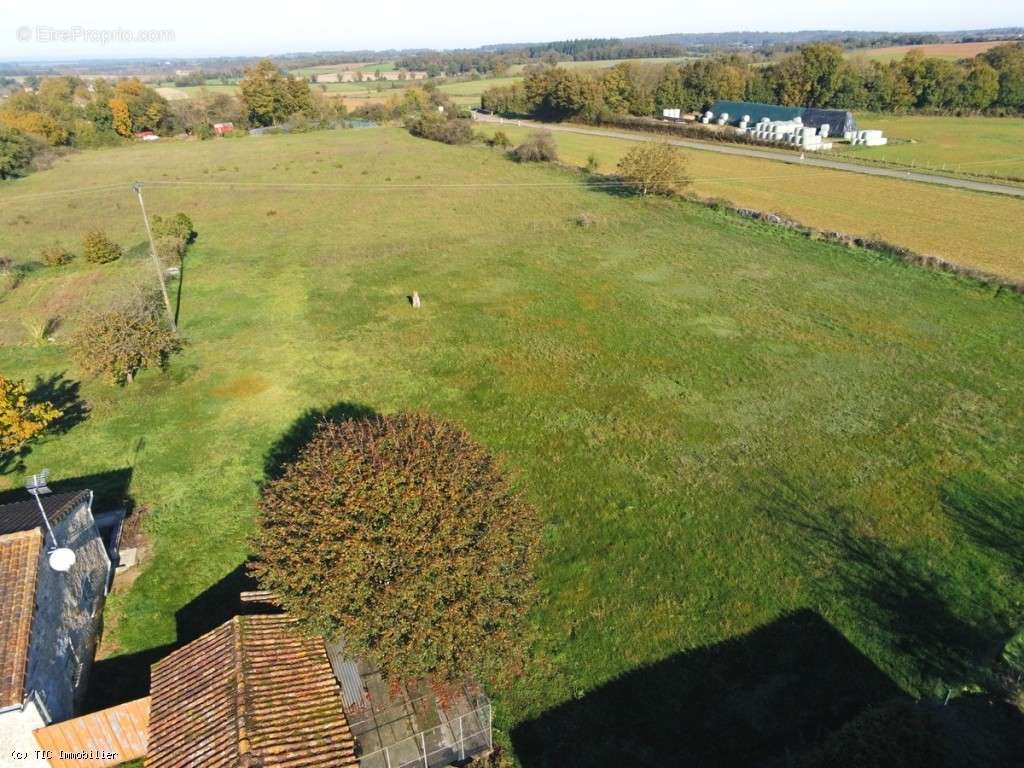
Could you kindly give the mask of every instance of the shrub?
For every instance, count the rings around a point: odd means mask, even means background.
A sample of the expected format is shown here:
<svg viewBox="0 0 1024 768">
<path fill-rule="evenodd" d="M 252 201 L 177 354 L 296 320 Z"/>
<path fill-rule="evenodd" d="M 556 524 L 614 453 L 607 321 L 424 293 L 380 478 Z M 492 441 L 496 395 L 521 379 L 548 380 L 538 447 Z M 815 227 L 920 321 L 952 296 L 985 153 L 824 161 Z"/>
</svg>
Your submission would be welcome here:
<svg viewBox="0 0 1024 768">
<path fill-rule="evenodd" d="M 79 329 L 69 340 L 72 355 L 85 372 L 91 375 L 103 375 L 110 383 L 119 384 L 131 383 L 140 370 L 153 366 L 164 368 L 171 355 L 181 349 L 181 341 L 164 322 L 160 300 L 152 295 L 136 298 L 85 320 Z"/>
<path fill-rule="evenodd" d="M 591 228 L 597 225 L 597 221 L 596 217 L 588 212 L 581 212 L 574 217 L 574 223 L 581 228 Z"/>
<path fill-rule="evenodd" d="M 474 136 L 470 121 L 462 119 L 450 119 L 441 113 L 431 113 L 427 112 L 416 116 L 410 119 L 407 124 L 408 130 L 412 135 L 454 145 L 471 143 Z"/>
<path fill-rule="evenodd" d="M 599 167 L 599 160 L 595 153 L 590 153 L 588 156 L 585 168 L 586 172 L 591 173 L 596 173 Z"/>
<path fill-rule="evenodd" d="M 0 125 L 0 179 L 16 178 L 29 172 L 33 159 L 40 150 L 39 142 L 21 131 Z"/>
<path fill-rule="evenodd" d="M 0 376 L 0 458 L 6 459 L 17 453 L 50 424 L 61 417 L 62 412 L 48 401 L 32 402 L 24 382 L 16 381 Z"/>
<path fill-rule="evenodd" d="M 557 149 L 551 132 L 546 130 L 540 130 L 532 133 L 520 144 L 512 150 L 510 154 L 513 159 L 520 162 L 535 162 L 558 161 Z"/>
<path fill-rule="evenodd" d="M 197 237 L 197 233 L 189 216 L 182 212 L 178 212 L 172 217 L 165 218 L 158 215 L 152 217 L 151 228 L 155 238 L 172 237 L 181 239 L 187 245 L 192 244 Z"/>
<path fill-rule="evenodd" d="M 257 554 L 252 570 L 264 588 L 276 592 L 284 608 L 310 630 L 332 638 L 343 637 L 349 653 L 372 660 L 392 680 L 431 676 L 437 682 L 450 681 L 510 656 L 520 648 L 523 618 L 534 596 L 533 568 L 538 540 L 538 519 L 533 509 L 516 494 L 493 458 L 458 427 L 430 416 L 400 415 L 323 423 L 295 461 L 263 489 L 254 548 Z"/>
<path fill-rule="evenodd" d="M 101 264 L 114 261 L 120 258 L 122 254 L 122 248 L 112 241 L 100 230 L 90 230 L 84 234 L 82 242 L 83 256 L 88 262 Z"/>
<path fill-rule="evenodd" d="M 675 146 L 662 142 L 652 142 L 637 145 L 628 151 L 618 164 L 618 169 L 621 177 L 631 183 L 641 195 L 653 194 L 672 195 L 682 191 L 689 183 L 686 159 Z"/>
<path fill-rule="evenodd" d="M 497 147 L 501 149 L 507 149 L 511 144 L 510 139 L 504 131 L 499 130 L 495 132 L 490 142 L 490 146 Z"/>
<path fill-rule="evenodd" d="M 51 245 L 45 246 L 40 253 L 40 258 L 45 265 L 53 267 L 66 265 L 73 261 L 75 255 L 58 242 L 56 242 Z"/>
</svg>

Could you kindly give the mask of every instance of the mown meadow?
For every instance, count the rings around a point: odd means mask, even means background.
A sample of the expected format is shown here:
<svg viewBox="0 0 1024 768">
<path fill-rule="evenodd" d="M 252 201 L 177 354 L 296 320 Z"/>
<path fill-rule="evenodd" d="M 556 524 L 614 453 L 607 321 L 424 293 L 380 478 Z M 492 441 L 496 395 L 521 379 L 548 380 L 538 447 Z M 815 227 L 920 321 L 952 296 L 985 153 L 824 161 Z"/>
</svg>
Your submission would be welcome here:
<svg viewBox="0 0 1024 768">
<path fill-rule="evenodd" d="M 958 264 L 1017 280 L 1024 279 L 1024 254 L 1019 246 L 1019 221 L 1024 212 L 1024 203 L 1019 199 L 802 166 L 798 164 L 716 154 L 694 150 L 683 150 L 689 162 L 692 192 L 706 199 L 720 198 L 742 207 L 778 213 L 819 229 L 877 238 Z M 617 163 L 635 143 L 629 139 L 559 131 L 556 135 L 560 161 L 582 168 L 592 164 L 600 174 L 615 174 Z M 513 142 L 520 142 L 532 129 L 510 124 L 481 128 L 488 136 L 501 129 Z"/>
<path fill-rule="evenodd" d="M 134 507 L 146 506 L 150 549 L 139 578 L 109 599 L 103 650 L 108 670 L 190 639 L 203 623 L 182 619 L 204 594 L 231 603 L 230 579 L 247 557 L 255 500 L 275 446 L 314 410 L 429 411 L 458 421 L 501 457 L 545 520 L 541 601 L 531 617 L 529 661 L 495 689 L 497 738 L 530 765 L 544 764 L 528 725 L 667 659 L 690 658 L 681 695 L 698 710 L 709 688 L 728 691 L 730 670 L 768 664 L 780 648 L 880 692 L 936 697 L 984 677 L 1006 640 L 1023 625 L 1021 464 L 1024 448 L 1024 300 L 1007 292 L 805 238 L 691 203 L 610 194 L 565 168 L 518 165 L 482 146 L 451 147 L 411 137 L 399 129 L 369 129 L 198 142 L 167 141 L 76 154 L 45 171 L 0 187 L 0 250 L 24 264 L 55 238 L 75 247 L 82 230 L 99 225 L 129 250 L 113 265 L 31 269 L 0 296 L 0 373 L 24 379 L 56 378 L 74 386 L 89 411 L 80 423 L 35 445 L 23 469 L 48 468 L 61 479 L 129 469 Z M 138 206 L 129 185 L 142 179 L 150 214 L 190 213 L 199 233 L 180 284 L 180 323 L 189 344 L 166 373 L 147 372 L 125 389 L 82 378 L 60 344 L 79 316 L 151 277 Z M 738 709 L 790 711 L 800 700 L 778 703 L 776 680 Z M 736 646 L 769 626 L 785 630 L 767 645 Z M 32 330 L 54 317 L 61 320 L 51 343 Z M 15 488 L 24 470 L 10 469 L 1 482 Z M 406 298 L 415 289 L 424 305 L 413 311 Z"/>
</svg>

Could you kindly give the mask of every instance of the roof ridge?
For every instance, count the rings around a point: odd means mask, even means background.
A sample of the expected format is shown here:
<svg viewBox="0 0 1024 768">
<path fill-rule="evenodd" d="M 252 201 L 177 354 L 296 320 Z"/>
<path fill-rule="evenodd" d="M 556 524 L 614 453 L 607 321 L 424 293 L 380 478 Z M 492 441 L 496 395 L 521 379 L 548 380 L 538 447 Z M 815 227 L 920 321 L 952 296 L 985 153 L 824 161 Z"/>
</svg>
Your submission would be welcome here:
<svg viewBox="0 0 1024 768">
<path fill-rule="evenodd" d="M 246 661 L 243 638 L 244 625 L 239 615 L 232 618 L 235 661 L 235 693 L 236 717 L 237 746 L 240 762 L 251 750 L 251 745 L 249 739 L 249 730 L 246 688 Z"/>
</svg>

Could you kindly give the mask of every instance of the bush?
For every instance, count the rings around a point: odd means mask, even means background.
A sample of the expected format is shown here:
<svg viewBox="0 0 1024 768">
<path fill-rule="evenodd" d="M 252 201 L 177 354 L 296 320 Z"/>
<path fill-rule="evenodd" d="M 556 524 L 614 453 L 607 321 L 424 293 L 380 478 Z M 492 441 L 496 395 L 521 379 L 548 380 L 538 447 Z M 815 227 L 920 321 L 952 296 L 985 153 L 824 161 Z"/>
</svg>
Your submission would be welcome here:
<svg viewBox="0 0 1024 768">
<path fill-rule="evenodd" d="M 33 159 L 40 149 L 39 142 L 22 132 L 18 130 L 0 125 L 0 179 L 16 178 L 24 175 L 29 172 Z"/>
<path fill-rule="evenodd" d="M 652 194 L 671 195 L 681 192 L 689 183 L 688 171 L 685 158 L 675 146 L 662 142 L 651 142 L 637 145 L 628 151 L 618 164 L 618 169 L 623 179 L 629 182 L 643 195 Z"/>
<path fill-rule="evenodd" d="M 110 383 L 119 384 L 131 383 L 138 372 L 148 367 L 165 367 L 171 355 L 180 350 L 182 345 L 180 340 L 164 321 L 161 303 L 157 297 L 145 296 L 136 298 L 85 320 L 80 328 L 69 340 L 72 355 L 85 372 L 91 375 L 104 376 Z"/>
<path fill-rule="evenodd" d="M 558 161 L 557 149 L 551 132 L 546 130 L 540 130 L 532 133 L 520 144 L 511 151 L 510 156 L 518 162 L 535 162 Z"/>
<path fill-rule="evenodd" d="M 472 142 L 474 136 L 470 121 L 462 119 L 449 119 L 441 113 L 424 113 L 411 118 L 407 125 L 409 131 L 412 135 L 453 145 L 466 144 Z"/>
<path fill-rule="evenodd" d="M 504 131 L 498 130 L 489 139 L 485 139 L 485 142 L 491 147 L 496 147 L 502 149 L 507 149 L 511 144 L 510 139 Z"/>
<path fill-rule="evenodd" d="M 120 258 L 122 254 L 122 248 L 112 241 L 100 230 L 89 230 L 83 237 L 82 244 L 83 256 L 88 262 L 100 264 L 112 262 Z"/>
<path fill-rule="evenodd" d="M 586 229 L 591 228 L 597 225 L 597 218 L 592 214 L 588 212 L 581 212 L 574 217 L 573 221 L 578 227 Z"/>
<path fill-rule="evenodd" d="M 461 428 L 429 416 L 400 415 L 323 423 L 295 461 L 263 489 L 254 548 L 257 557 L 252 569 L 263 587 L 276 593 L 285 609 L 310 630 L 330 638 L 344 637 L 348 653 L 372 660 L 391 680 L 429 677 L 438 682 L 451 681 L 496 662 L 505 662 L 521 647 L 522 621 L 534 595 L 533 569 L 538 541 L 538 520 L 535 511 L 515 493 L 493 458 Z"/>
<path fill-rule="evenodd" d="M 45 265 L 53 267 L 66 265 L 72 262 L 74 258 L 74 254 L 70 251 L 62 246 L 58 241 L 53 244 L 45 247 L 40 251 L 40 258 Z"/>
<path fill-rule="evenodd" d="M 29 391 L 23 382 L 13 380 L 0 376 L 0 460 L 6 460 L 20 451 L 31 440 L 41 433 L 54 421 L 62 416 L 62 412 L 49 401 L 32 402 Z"/>
<path fill-rule="evenodd" d="M 172 217 L 164 218 L 158 215 L 152 217 L 151 228 L 155 238 L 173 237 L 181 240 L 188 246 L 195 241 L 197 234 L 192 221 L 188 215 L 182 212 L 178 212 Z"/>
</svg>

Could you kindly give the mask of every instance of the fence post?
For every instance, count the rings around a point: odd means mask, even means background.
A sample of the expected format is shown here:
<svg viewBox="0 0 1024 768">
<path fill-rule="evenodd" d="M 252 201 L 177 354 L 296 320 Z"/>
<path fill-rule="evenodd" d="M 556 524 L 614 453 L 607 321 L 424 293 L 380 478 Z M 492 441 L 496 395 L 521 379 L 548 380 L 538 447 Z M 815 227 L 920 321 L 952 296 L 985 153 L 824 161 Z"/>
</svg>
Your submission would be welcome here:
<svg viewBox="0 0 1024 768">
<path fill-rule="evenodd" d="M 488 746 L 490 751 L 493 751 L 493 742 L 492 719 L 492 711 L 491 706 L 489 703 L 487 706 L 488 722 Z"/>
<path fill-rule="evenodd" d="M 424 768 L 429 768 L 429 764 L 427 758 L 427 752 L 425 742 L 425 732 L 421 732 L 420 735 L 421 745 L 423 752 L 423 762 Z"/>
<path fill-rule="evenodd" d="M 389 748 L 384 746 L 384 751 L 386 766 L 386 768 L 391 768 L 391 764 L 389 752 Z"/>
<path fill-rule="evenodd" d="M 460 760 L 464 760 L 465 757 L 464 731 L 463 726 L 465 714 L 459 718 L 460 729 L 459 730 L 459 738 Z"/>
</svg>

